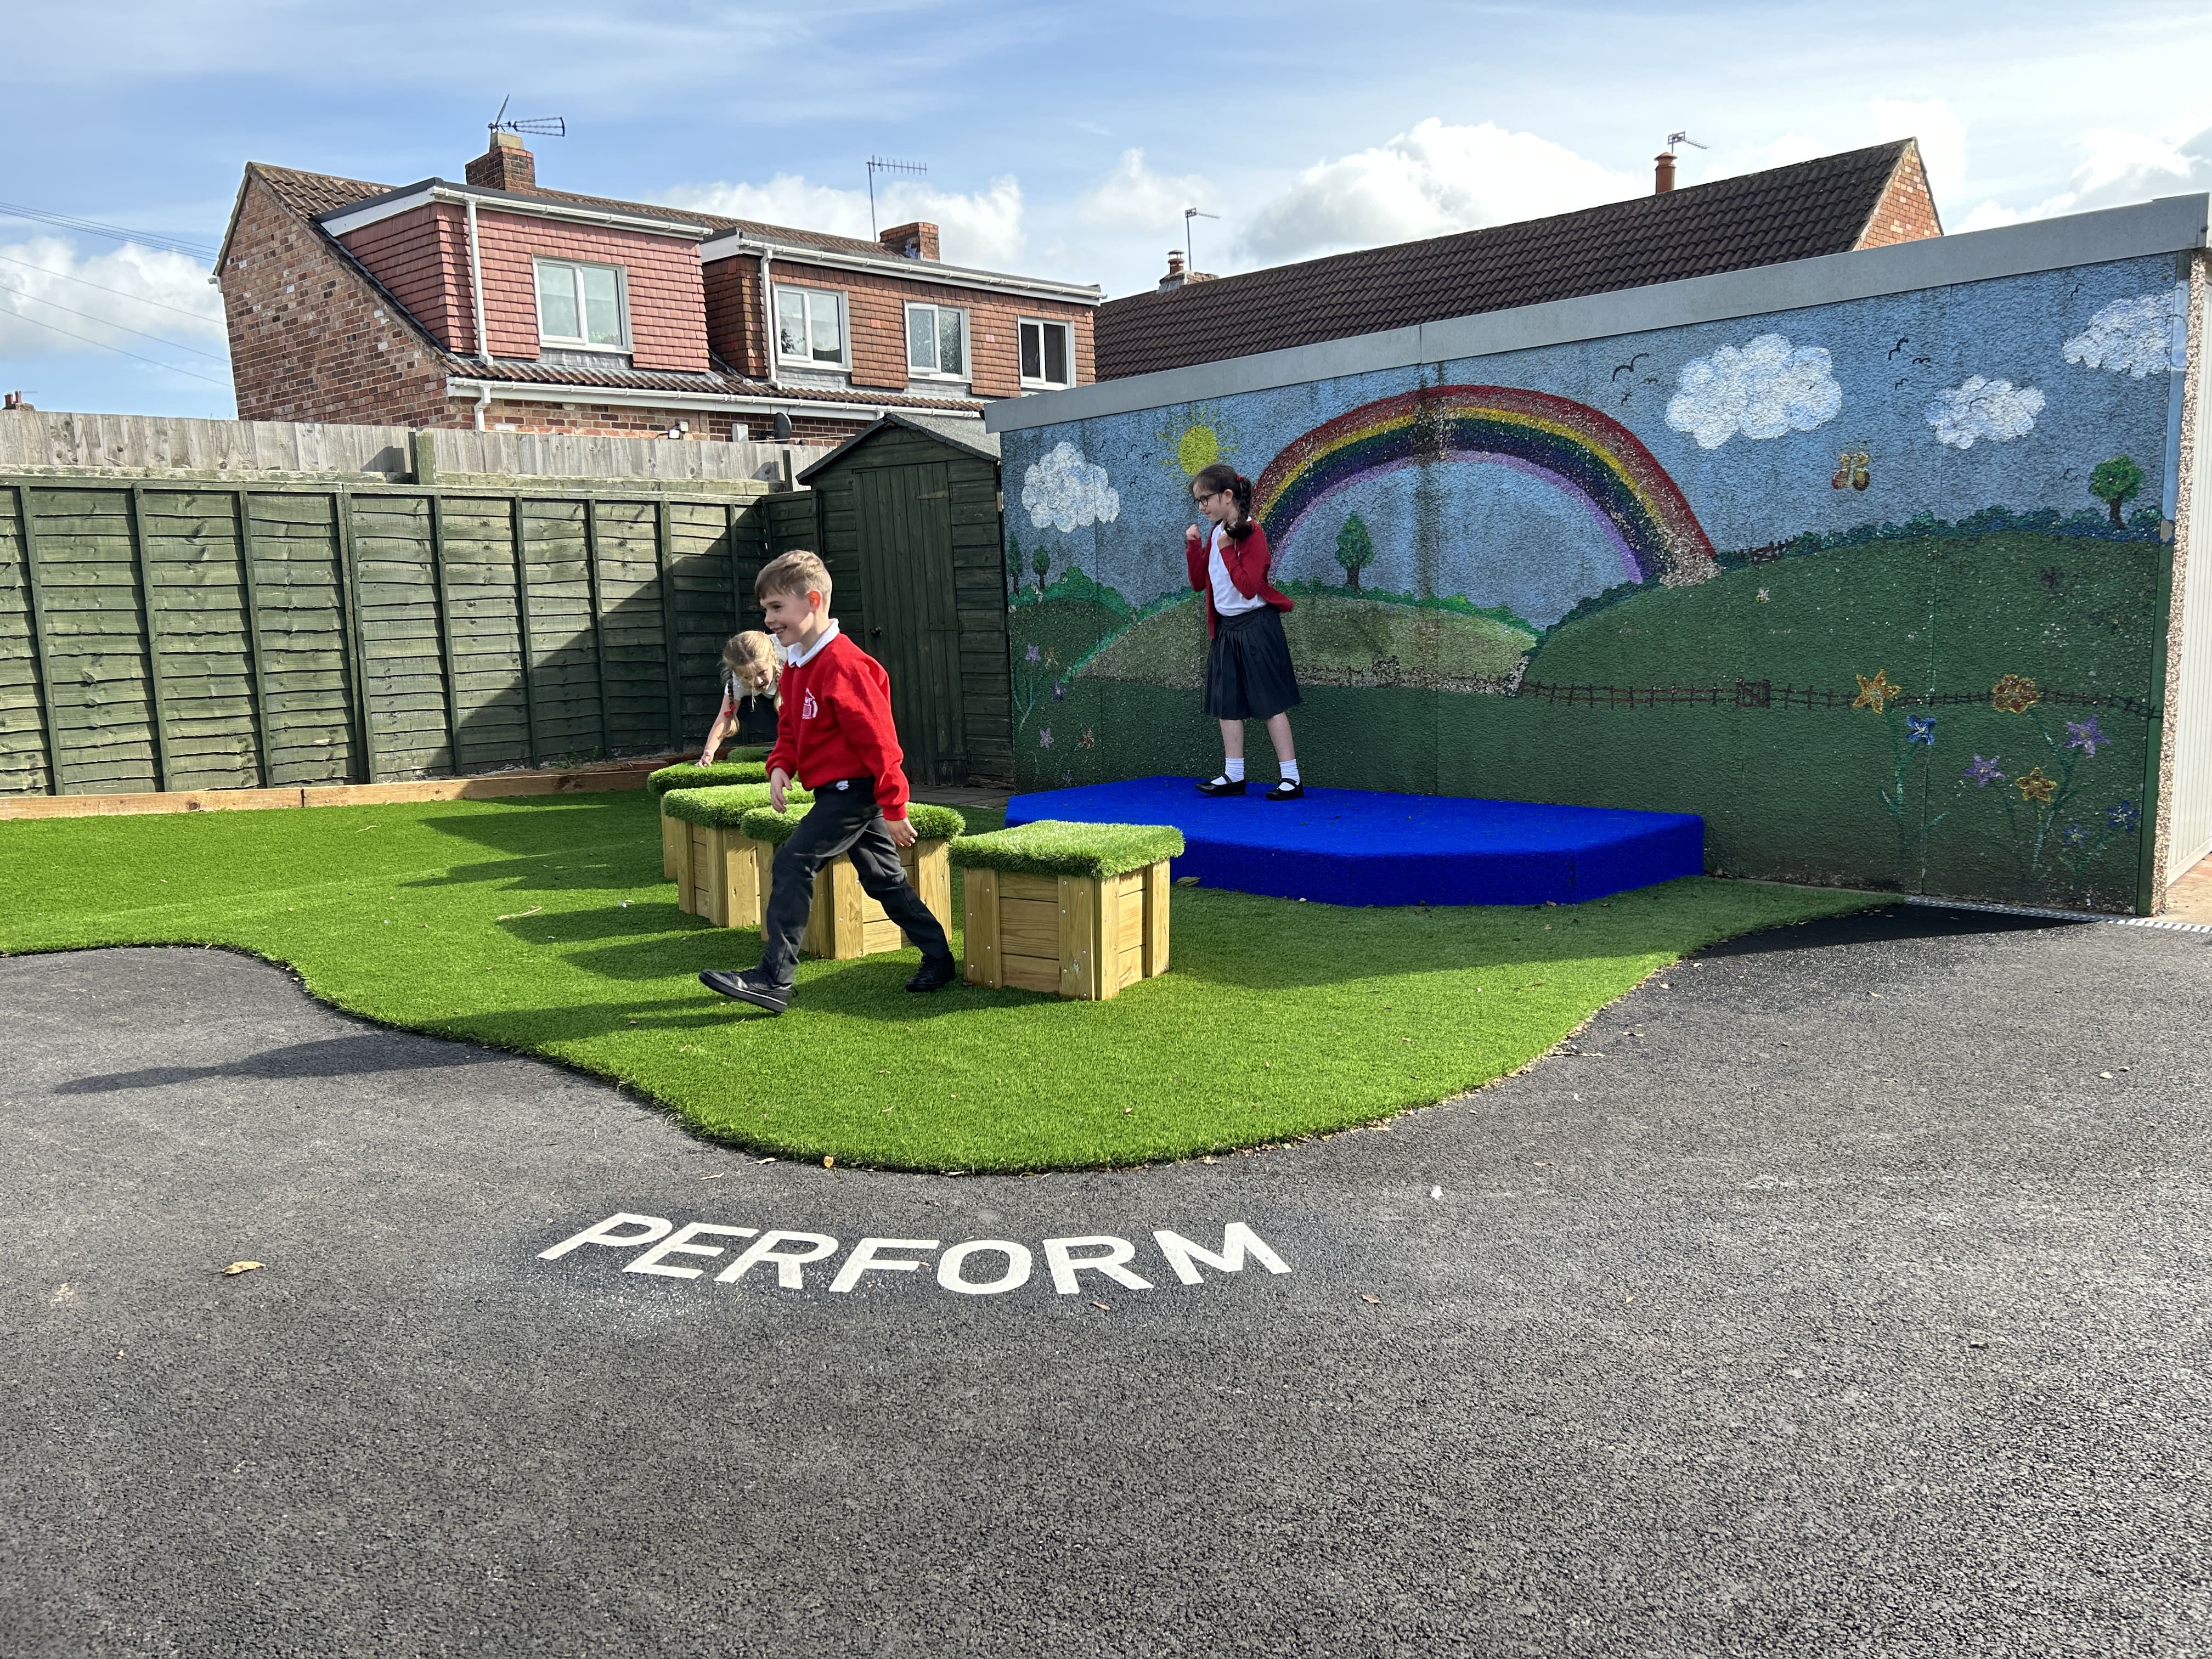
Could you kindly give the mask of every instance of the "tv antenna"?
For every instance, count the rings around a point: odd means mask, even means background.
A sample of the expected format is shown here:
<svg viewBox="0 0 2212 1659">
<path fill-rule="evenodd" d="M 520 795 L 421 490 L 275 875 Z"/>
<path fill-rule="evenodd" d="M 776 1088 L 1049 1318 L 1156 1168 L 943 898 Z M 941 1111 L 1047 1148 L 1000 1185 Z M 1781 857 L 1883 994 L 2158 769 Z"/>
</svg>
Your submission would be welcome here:
<svg viewBox="0 0 2212 1659">
<path fill-rule="evenodd" d="M 878 173 L 926 175 L 928 170 L 926 164 L 918 164 L 872 156 L 866 163 L 871 218 L 872 237 L 878 236 L 874 186 L 876 177 Z"/>
<path fill-rule="evenodd" d="M 1703 150 L 1709 150 L 1710 147 L 1690 137 L 1686 131 L 1678 131 L 1668 135 L 1667 142 L 1668 153 L 1672 154 L 1677 145 L 1686 143 Z"/>
<path fill-rule="evenodd" d="M 488 127 L 494 133 L 503 131 L 522 135 L 565 137 L 565 118 L 561 117 L 526 118 L 511 120 L 506 118 L 505 112 L 511 100 L 511 95 L 503 99 L 498 112 Z"/>
<path fill-rule="evenodd" d="M 1218 221 L 1220 216 L 1188 205 L 1183 210 L 1185 224 L 1185 237 L 1186 273 L 1194 273 L 1195 268 L 1192 240 L 1192 222 L 1195 218 L 1201 217 Z"/>
</svg>

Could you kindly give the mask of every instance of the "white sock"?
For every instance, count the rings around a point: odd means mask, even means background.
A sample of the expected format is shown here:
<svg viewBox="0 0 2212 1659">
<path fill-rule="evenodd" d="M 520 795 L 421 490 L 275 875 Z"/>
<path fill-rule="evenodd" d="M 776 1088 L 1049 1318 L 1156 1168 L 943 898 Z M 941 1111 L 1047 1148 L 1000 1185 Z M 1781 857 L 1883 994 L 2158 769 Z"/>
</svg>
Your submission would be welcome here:
<svg viewBox="0 0 2212 1659">
<path fill-rule="evenodd" d="M 1227 781 L 1240 782 L 1245 780 L 1245 765 L 1242 757 L 1225 759 L 1223 775 Z"/>
<path fill-rule="evenodd" d="M 1296 785 L 1301 781 L 1297 762 L 1294 758 L 1279 762 L 1279 770 L 1282 780 Z"/>
</svg>

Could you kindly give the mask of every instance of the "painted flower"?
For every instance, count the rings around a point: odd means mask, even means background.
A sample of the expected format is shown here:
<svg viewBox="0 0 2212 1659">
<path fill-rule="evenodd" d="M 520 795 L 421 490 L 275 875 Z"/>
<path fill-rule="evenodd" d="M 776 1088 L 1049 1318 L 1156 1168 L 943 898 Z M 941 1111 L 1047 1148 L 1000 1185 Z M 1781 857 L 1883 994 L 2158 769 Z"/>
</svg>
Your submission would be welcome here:
<svg viewBox="0 0 2212 1659">
<path fill-rule="evenodd" d="M 1048 749 L 1053 746 L 1053 735 L 1049 727 L 1040 728 L 1039 738 L 1040 747 Z"/>
<path fill-rule="evenodd" d="M 2069 721 L 2065 723 L 2068 734 L 2067 748 L 2081 750 L 2093 758 L 2099 745 L 2110 744 L 2111 739 L 2102 732 L 2094 715 L 2087 720 L 2078 722 Z"/>
<path fill-rule="evenodd" d="M 1055 681 L 1051 690 L 1054 701 L 1061 701 L 1065 699 L 1066 692 L 1065 682 Z"/>
<path fill-rule="evenodd" d="M 1041 658 L 1041 650 L 1039 646 L 1032 643 L 1026 647 L 1025 660 L 1033 663 L 1040 662 Z"/>
<path fill-rule="evenodd" d="M 1048 650 L 1044 653 L 1043 661 L 1046 666 L 1057 666 L 1057 660 L 1056 651 Z"/>
<path fill-rule="evenodd" d="M 2045 776 L 2039 766 L 2031 769 L 2030 772 L 2014 781 L 2024 802 L 2031 800 L 2047 804 L 2051 800 L 2057 788 L 2057 781 Z"/>
<path fill-rule="evenodd" d="M 2005 781 L 2007 776 L 1999 768 L 2000 757 L 1984 757 L 1976 752 L 1963 775 L 1963 780 L 1984 787 L 1990 782 Z"/>
<path fill-rule="evenodd" d="M 2008 674 L 2002 677 L 1991 689 L 1991 707 L 1998 711 L 2019 714 L 2041 700 L 2041 694 L 2032 678 L 2015 674 Z"/>
<path fill-rule="evenodd" d="M 1097 746 L 1096 737 L 1091 729 L 1086 728 L 1081 734 L 1079 739 L 1079 747 L 1087 750 L 1093 749 Z"/>
<path fill-rule="evenodd" d="M 2066 847 L 2077 848 L 2087 844 L 2091 838 L 2091 832 L 2087 826 L 2076 823 L 2066 826 L 2060 831 L 2058 839 Z"/>
<path fill-rule="evenodd" d="M 2140 826 L 2142 817 L 2140 810 L 2130 801 L 2124 799 L 2106 808 L 2105 816 L 2113 829 L 2124 833 L 2132 833 Z"/>
<path fill-rule="evenodd" d="M 1878 670 L 1875 677 L 1856 676 L 1860 690 L 1851 706 L 1855 708 L 1869 708 L 1877 714 L 1882 713 L 1887 702 L 1896 700 L 1903 695 L 1903 688 L 1887 680 L 1885 670 Z"/>
<path fill-rule="evenodd" d="M 1908 715 L 1906 719 L 1908 744 L 1920 744 L 1933 747 L 1936 741 L 1936 718 L 1932 716 Z"/>
</svg>

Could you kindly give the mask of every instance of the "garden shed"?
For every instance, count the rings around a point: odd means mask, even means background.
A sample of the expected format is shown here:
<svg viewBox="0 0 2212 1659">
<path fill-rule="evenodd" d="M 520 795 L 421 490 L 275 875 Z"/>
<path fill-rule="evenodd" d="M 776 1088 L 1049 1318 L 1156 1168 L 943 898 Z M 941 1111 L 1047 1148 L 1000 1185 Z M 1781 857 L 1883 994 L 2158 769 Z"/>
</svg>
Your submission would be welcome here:
<svg viewBox="0 0 2212 1659">
<path fill-rule="evenodd" d="M 1001 550 L 999 440 L 975 421 L 899 411 L 884 416 L 799 475 L 812 494 L 819 550 L 836 583 L 835 609 L 847 629 L 890 672 L 893 707 L 910 781 L 917 786 L 1012 778 L 1006 586 Z"/>
</svg>

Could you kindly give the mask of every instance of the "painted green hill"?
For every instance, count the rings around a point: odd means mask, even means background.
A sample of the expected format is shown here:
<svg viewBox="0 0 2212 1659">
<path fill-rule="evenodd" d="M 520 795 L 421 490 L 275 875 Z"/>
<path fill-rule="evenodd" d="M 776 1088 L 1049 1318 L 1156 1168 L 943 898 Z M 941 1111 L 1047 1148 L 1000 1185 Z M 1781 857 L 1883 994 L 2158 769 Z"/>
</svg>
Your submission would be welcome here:
<svg viewBox="0 0 2212 1659">
<path fill-rule="evenodd" d="M 1458 690 L 1482 690 L 1510 677 L 1537 639 L 1534 632 L 1484 615 L 1395 599 L 1323 592 L 1297 595 L 1295 609 L 1283 617 L 1285 635 L 1300 683 L 1315 685 L 1403 685 Z M 1201 684 L 1206 647 L 1202 598 L 1194 595 L 1149 615 L 1103 644 L 1078 671 L 1078 678 L 1134 682 L 1191 690 Z"/>
</svg>

